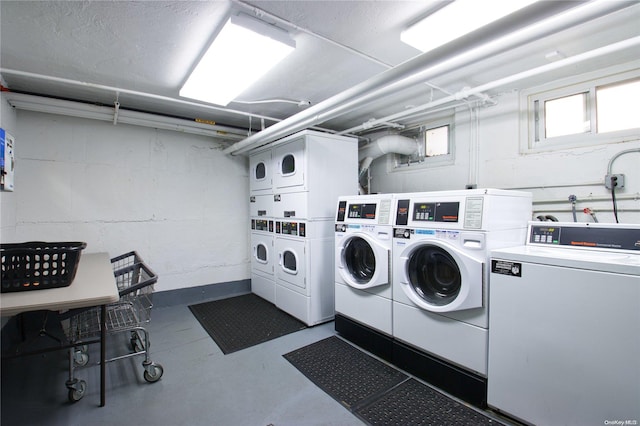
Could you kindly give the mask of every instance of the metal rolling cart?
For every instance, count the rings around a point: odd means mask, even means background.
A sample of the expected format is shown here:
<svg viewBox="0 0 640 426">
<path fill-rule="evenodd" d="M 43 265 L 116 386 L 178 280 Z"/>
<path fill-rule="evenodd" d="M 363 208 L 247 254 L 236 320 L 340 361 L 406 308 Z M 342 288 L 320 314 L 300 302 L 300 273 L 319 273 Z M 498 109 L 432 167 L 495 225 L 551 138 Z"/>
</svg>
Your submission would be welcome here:
<svg viewBox="0 0 640 426">
<path fill-rule="evenodd" d="M 120 299 L 116 302 L 106 306 L 106 331 L 109 335 L 124 332 L 130 333 L 130 351 L 123 355 L 108 359 L 106 363 L 135 356 L 144 355 L 144 359 L 142 363 L 144 370 L 143 376 L 146 381 L 152 383 L 157 381 L 163 376 L 163 367 L 159 364 L 151 361 L 149 353 L 149 334 L 145 327 L 150 321 L 152 302 L 153 284 L 157 283 L 157 275 L 147 266 L 136 252 L 132 251 L 110 259 L 118 288 Z M 69 349 L 69 378 L 66 385 L 69 390 L 68 397 L 71 402 L 76 402 L 83 398 L 86 391 L 86 381 L 74 378 L 74 372 L 77 367 L 86 366 L 89 360 L 88 347 L 84 342 L 91 339 L 100 334 L 100 308 L 91 308 L 71 315 L 65 327 L 65 332 L 70 342 L 74 346 Z"/>
</svg>

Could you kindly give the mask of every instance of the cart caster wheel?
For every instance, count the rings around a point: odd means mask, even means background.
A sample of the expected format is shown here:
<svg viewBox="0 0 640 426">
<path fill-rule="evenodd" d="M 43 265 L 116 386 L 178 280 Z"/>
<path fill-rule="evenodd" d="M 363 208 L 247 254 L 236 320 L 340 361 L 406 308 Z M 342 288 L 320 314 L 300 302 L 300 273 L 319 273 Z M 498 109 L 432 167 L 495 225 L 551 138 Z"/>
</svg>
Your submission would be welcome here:
<svg viewBox="0 0 640 426">
<path fill-rule="evenodd" d="M 145 380 L 150 383 L 153 383 L 157 381 L 162 377 L 163 373 L 163 367 L 159 364 L 153 363 L 145 367 L 146 368 L 143 375 Z"/>
<path fill-rule="evenodd" d="M 68 393 L 68 398 L 70 402 L 76 402 L 81 400 L 84 396 L 86 392 L 86 383 L 84 380 L 80 380 L 73 387 L 69 388 Z"/>
<path fill-rule="evenodd" d="M 77 350 L 74 354 L 74 364 L 81 367 L 86 365 L 89 361 L 89 357 L 88 353 Z"/>
</svg>

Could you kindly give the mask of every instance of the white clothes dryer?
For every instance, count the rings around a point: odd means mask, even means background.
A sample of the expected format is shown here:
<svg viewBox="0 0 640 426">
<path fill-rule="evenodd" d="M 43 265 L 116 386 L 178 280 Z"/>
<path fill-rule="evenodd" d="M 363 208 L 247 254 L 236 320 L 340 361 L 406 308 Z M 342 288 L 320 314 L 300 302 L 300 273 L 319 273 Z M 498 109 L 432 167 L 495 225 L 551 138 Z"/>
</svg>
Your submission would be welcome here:
<svg viewBox="0 0 640 426">
<path fill-rule="evenodd" d="M 488 262 L 491 249 L 522 244 L 526 236 L 527 226 L 532 214 L 532 198 L 531 193 L 490 189 L 401 194 L 396 194 L 396 208 L 393 244 L 393 335 L 396 340 L 436 361 L 437 367 L 456 375 L 460 372 L 472 378 L 478 392 L 470 399 L 479 398 L 479 405 L 486 404 L 486 390 L 488 331 Z M 427 370 L 425 379 L 454 394 L 465 389 L 449 388 L 457 381 L 443 379 L 447 374 Z M 400 366 L 419 376 L 421 372 L 414 359 Z M 434 378 L 442 381 L 435 384 Z"/>
<path fill-rule="evenodd" d="M 275 220 L 275 277 L 276 281 L 275 292 L 275 303 L 277 307 L 302 321 L 309 326 L 332 320 L 334 315 L 333 254 L 333 235 L 324 222 L 279 220 Z"/>
<path fill-rule="evenodd" d="M 253 293 L 270 302 L 275 304 L 275 254 L 274 219 L 267 219 L 257 218 L 251 220 L 251 288 Z"/>
<path fill-rule="evenodd" d="M 543 425 L 561 424 L 570 425 L 636 424 L 640 419 L 640 225 L 591 223 L 531 222 L 526 245 L 493 251 L 491 263 L 490 326 L 488 382 L 488 404 L 499 411 L 529 423 Z"/>
<path fill-rule="evenodd" d="M 393 196 L 389 194 L 339 197 L 335 228 L 335 290 L 336 330 L 341 331 L 341 325 L 344 320 L 353 320 L 363 327 L 371 328 L 388 336 L 392 337 L 392 316 L 391 253 L 393 229 L 391 223 L 393 202 Z"/>
</svg>

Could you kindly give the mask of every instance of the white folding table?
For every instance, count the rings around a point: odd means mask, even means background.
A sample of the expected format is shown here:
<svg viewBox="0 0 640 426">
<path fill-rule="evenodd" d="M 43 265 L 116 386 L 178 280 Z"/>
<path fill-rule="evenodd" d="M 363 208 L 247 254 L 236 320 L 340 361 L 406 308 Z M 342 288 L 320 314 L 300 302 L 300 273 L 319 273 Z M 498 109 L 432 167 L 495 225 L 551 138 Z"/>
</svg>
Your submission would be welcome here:
<svg viewBox="0 0 640 426">
<path fill-rule="evenodd" d="M 69 286 L 57 288 L 33 290 L 9 293 L 3 293 L 0 297 L 0 316 L 13 316 L 25 312 L 41 310 L 60 311 L 93 306 L 101 306 L 100 361 L 100 406 L 105 406 L 106 348 L 106 305 L 119 300 L 119 295 L 109 255 L 105 253 L 82 253 L 75 278 Z M 51 347 L 51 350 L 59 350 L 61 347 Z"/>
</svg>

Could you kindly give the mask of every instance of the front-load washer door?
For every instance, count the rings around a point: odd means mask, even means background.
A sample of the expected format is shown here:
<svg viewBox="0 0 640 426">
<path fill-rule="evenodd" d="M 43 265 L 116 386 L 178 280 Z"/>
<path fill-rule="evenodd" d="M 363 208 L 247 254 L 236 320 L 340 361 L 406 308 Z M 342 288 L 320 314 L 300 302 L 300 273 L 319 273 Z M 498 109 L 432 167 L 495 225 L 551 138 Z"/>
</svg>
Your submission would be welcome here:
<svg viewBox="0 0 640 426">
<path fill-rule="evenodd" d="M 417 306 L 422 309 L 433 312 L 448 312 L 483 307 L 483 263 L 444 243 L 429 240 L 415 243 L 407 247 L 399 257 L 397 266 L 401 271 L 399 284 L 406 296 Z"/>
<path fill-rule="evenodd" d="M 366 234 L 357 233 L 346 236 L 336 248 L 336 262 L 338 273 L 347 285 L 357 289 L 361 289 L 390 284 L 390 270 L 389 266 L 390 262 L 390 249 Z"/>
</svg>

